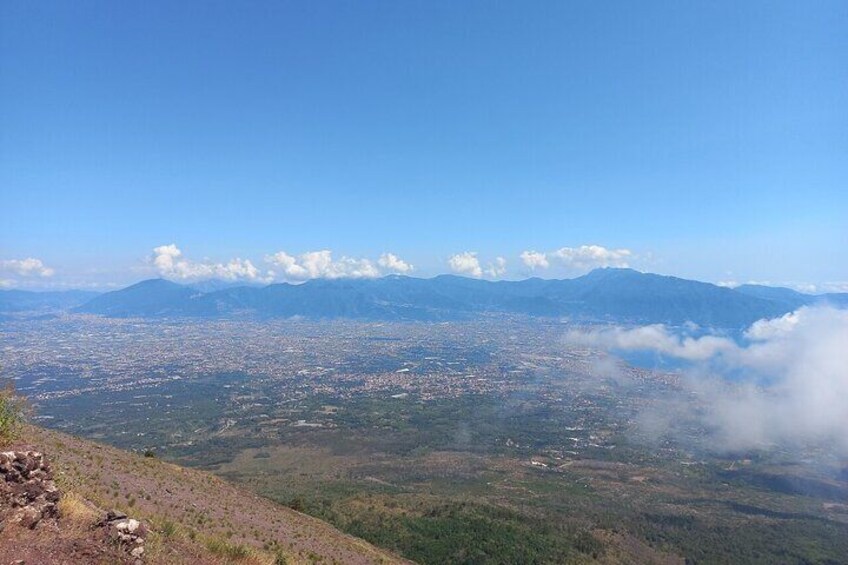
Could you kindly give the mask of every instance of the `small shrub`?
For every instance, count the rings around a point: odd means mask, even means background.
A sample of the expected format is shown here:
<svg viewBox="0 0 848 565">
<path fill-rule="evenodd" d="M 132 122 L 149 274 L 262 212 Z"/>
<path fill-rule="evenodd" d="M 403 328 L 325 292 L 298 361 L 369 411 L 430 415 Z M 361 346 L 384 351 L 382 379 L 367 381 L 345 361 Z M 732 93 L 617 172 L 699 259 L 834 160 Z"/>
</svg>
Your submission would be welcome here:
<svg viewBox="0 0 848 565">
<path fill-rule="evenodd" d="M 592 555 L 593 559 L 597 559 L 597 557 L 604 549 L 602 543 L 589 532 L 584 530 L 578 533 L 574 541 L 574 547 L 582 553 Z"/>
<path fill-rule="evenodd" d="M 24 421 L 27 407 L 25 400 L 21 397 L 17 395 L 13 383 L 9 381 L 0 391 L 0 443 L 8 443 L 17 438 L 20 428 Z"/>
<path fill-rule="evenodd" d="M 163 536 L 167 538 L 173 537 L 176 533 L 177 529 L 177 526 L 175 522 L 169 519 L 163 519 L 158 525 L 158 529 Z"/>
<path fill-rule="evenodd" d="M 295 497 L 295 498 L 291 500 L 288 504 L 289 508 L 299 512 L 304 512 L 306 506 L 303 499 L 299 497 Z"/>
<path fill-rule="evenodd" d="M 61 517 L 73 522 L 81 524 L 93 524 L 99 517 L 98 511 L 91 507 L 81 496 L 74 492 L 66 492 L 60 499 L 58 505 L 59 512 Z"/>
<path fill-rule="evenodd" d="M 213 554 L 220 557 L 231 560 L 238 560 L 245 559 L 250 556 L 250 551 L 246 546 L 239 544 L 231 543 L 224 539 L 215 537 L 207 540 L 206 545 L 207 549 Z"/>
</svg>

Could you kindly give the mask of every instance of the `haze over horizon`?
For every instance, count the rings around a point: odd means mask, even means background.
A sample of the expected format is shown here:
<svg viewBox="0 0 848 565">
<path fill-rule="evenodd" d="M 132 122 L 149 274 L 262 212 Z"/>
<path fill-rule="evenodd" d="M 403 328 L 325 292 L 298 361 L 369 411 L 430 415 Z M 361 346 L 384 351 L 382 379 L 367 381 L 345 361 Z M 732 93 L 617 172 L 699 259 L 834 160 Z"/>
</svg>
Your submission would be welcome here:
<svg viewBox="0 0 848 565">
<path fill-rule="evenodd" d="M 402 273 L 425 277 L 451 272 L 478 278 L 573 277 L 605 265 L 733 285 L 752 281 L 816 292 L 848 291 L 848 136 L 848 76 L 844 72 L 844 53 L 848 52 L 848 8 L 844 3 L 728 2 L 683 6 L 540 2 L 529 5 L 421 3 L 214 5 L 79 3 L 6 4 L 0 19 L 0 202 L 0 288 L 113 288 L 158 275 L 180 282 L 212 278 L 259 283 Z"/>
</svg>

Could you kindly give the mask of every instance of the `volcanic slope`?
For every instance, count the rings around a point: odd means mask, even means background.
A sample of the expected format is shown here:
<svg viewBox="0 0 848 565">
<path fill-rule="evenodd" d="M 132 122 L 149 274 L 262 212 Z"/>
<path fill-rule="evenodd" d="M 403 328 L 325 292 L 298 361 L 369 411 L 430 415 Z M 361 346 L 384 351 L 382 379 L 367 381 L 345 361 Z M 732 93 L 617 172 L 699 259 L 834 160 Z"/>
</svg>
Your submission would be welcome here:
<svg viewBox="0 0 848 565">
<path fill-rule="evenodd" d="M 48 458 L 55 483 L 61 494 L 58 504 L 58 515 L 31 529 L 13 523 L 5 524 L 0 533 L 0 562 L 12 562 L 23 558 L 27 563 L 134 563 L 134 557 L 120 549 L 105 533 L 103 526 L 110 515 L 127 516 L 140 522 L 145 531 L 143 563 L 192 564 L 240 563 L 251 564 L 308 563 L 383 564 L 408 562 L 357 538 L 344 534 L 326 523 L 275 503 L 206 473 L 33 426 L 25 426 L 19 440 L 1 448 L 4 454 L 41 452 Z"/>
</svg>

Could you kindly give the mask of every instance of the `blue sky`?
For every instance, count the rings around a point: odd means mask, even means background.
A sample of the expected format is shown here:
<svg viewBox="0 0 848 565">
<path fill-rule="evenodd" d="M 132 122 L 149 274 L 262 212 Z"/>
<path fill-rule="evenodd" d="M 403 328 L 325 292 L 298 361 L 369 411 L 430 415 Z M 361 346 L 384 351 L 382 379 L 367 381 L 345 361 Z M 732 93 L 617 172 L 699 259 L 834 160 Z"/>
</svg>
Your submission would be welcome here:
<svg viewBox="0 0 848 565">
<path fill-rule="evenodd" d="M 396 272 L 402 263 L 420 277 L 453 270 L 484 277 L 571 276 L 597 265 L 621 265 L 713 281 L 834 284 L 848 280 L 848 6 L 845 2 L 389 2 L 4 2 L 0 26 L 0 279 L 5 286 L 36 287 L 127 283 L 160 273 L 176 279 L 210 274 L 277 281 Z M 544 261 L 526 260 L 528 250 L 544 254 Z"/>
</svg>

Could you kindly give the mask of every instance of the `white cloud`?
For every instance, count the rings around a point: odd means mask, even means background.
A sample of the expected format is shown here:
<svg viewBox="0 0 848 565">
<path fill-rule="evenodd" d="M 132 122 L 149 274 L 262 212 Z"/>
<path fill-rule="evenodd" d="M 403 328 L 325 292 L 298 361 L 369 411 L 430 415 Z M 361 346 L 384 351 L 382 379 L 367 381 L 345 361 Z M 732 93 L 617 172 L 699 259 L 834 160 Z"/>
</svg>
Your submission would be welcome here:
<svg viewBox="0 0 848 565">
<path fill-rule="evenodd" d="M 751 340 L 760 341 L 783 337 L 793 330 L 808 310 L 804 309 L 789 313 L 779 318 L 758 320 L 747 329 L 745 333 L 745 337 Z"/>
<path fill-rule="evenodd" d="M 157 246 L 153 251 L 153 263 L 160 275 L 167 277 L 181 278 L 199 278 L 203 276 L 210 276 L 212 273 L 200 272 L 205 270 L 205 266 L 201 265 L 196 265 L 184 259 L 181 259 L 182 253 L 175 244 Z"/>
<path fill-rule="evenodd" d="M 449 257 L 448 264 L 451 270 L 455 273 L 481 279 L 484 275 L 491 278 L 497 278 L 503 276 L 506 272 L 507 261 L 504 257 L 498 256 L 492 261 L 488 263 L 484 269 L 476 252 L 466 251 Z"/>
<path fill-rule="evenodd" d="M 270 282 L 273 278 L 273 272 L 262 273 L 250 260 L 235 258 L 226 263 L 206 262 L 197 262 L 184 258 L 181 250 L 174 244 L 154 247 L 152 262 L 160 275 L 166 278 L 185 280 L 199 280 L 213 278 L 217 278 L 230 281 L 240 280 L 260 282 Z"/>
<path fill-rule="evenodd" d="M 566 342 L 570 344 L 612 350 L 652 350 L 685 360 L 706 360 L 720 353 L 734 348 L 734 343 L 727 338 L 715 336 L 706 336 L 698 338 L 678 336 L 661 324 L 631 328 L 613 327 L 587 332 L 574 330 L 566 334 Z"/>
<path fill-rule="evenodd" d="M 848 343 L 848 311 L 827 307 L 805 307 L 779 318 L 758 321 L 748 328 L 740 342 L 718 335 L 708 335 L 697 338 L 677 336 L 661 325 L 629 329 L 615 328 L 591 332 L 572 332 L 567 338 L 571 343 L 616 350 L 651 350 L 693 362 L 683 381 L 683 398 L 698 399 L 700 410 L 683 409 L 680 417 L 697 417 L 706 430 L 713 430 L 714 448 L 729 450 L 757 448 L 774 444 L 817 445 L 842 454 L 848 454 L 848 377 L 845 348 Z M 669 422 L 661 433 L 673 433 L 675 422 Z M 651 417 L 646 419 L 656 423 L 663 418 Z"/>
<path fill-rule="evenodd" d="M 265 261 L 275 265 L 283 270 L 284 278 L 291 280 L 304 280 L 309 278 L 307 269 L 298 264 L 296 258 L 282 251 L 265 257 Z"/>
<path fill-rule="evenodd" d="M 404 261 L 392 253 L 383 253 L 378 260 L 378 265 L 392 272 L 405 274 L 411 272 L 414 268 L 412 265 Z"/>
<path fill-rule="evenodd" d="M 476 252 L 467 251 L 451 256 L 448 260 L 448 264 L 453 272 L 460 274 L 468 275 L 477 278 L 482 277 L 483 271 Z"/>
<path fill-rule="evenodd" d="M 550 264 L 545 253 L 534 251 L 525 251 L 520 254 L 520 258 L 524 264 L 532 270 L 538 269 L 544 269 L 549 268 Z"/>
<path fill-rule="evenodd" d="M 499 277 L 505 274 L 507 269 L 506 270 L 507 260 L 503 257 L 499 256 L 495 258 L 494 262 L 490 263 L 487 270 L 488 275 L 493 278 Z"/>
<path fill-rule="evenodd" d="M 506 272 L 506 259 L 499 256 L 492 262 L 488 266 L 486 270 L 486 274 L 491 278 L 495 278 L 503 276 Z"/>
<path fill-rule="evenodd" d="M 629 267 L 629 261 L 635 257 L 632 251 L 623 248 L 617 249 L 611 249 L 596 245 L 584 245 L 577 247 L 563 247 L 554 251 L 542 252 L 531 250 L 522 251 L 520 258 L 525 266 L 532 270 L 541 269 L 546 269 L 553 266 L 559 266 L 572 271 L 584 271 L 600 267 Z"/>
<path fill-rule="evenodd" d="M 610 249 L 597 245 L 584 245 L 577 247 L 564 247 L 548 254 L 549 259 L 554 259 L 566 266 L 575 269 L 591 269 L 601 267 L 628 267 L 628 261 L 633 257 L 633 253 L 627 249 Z"/>
<path fill-rule="evenodd" d="M 385 274 L 381 267 L 389 272 L 406 273 L 412 270 L 413 266 L 391 253 L 385 253 L 375 262 L 369 259 L 344 257 L 335 261 L 330 250 L 309 251 L 298 256 L 294 256 L 282 251 L 266 256 L 266 261 L 280 268 L 285 279 L 292 281 L 302 281 L 319 278 L 335 279 L 342 278 L 376 278 Z"/>
<path fill-rule="evenodd" d="M 0 261 L 0 270 L 9 273 L 24 277 L 52 277 L 55 273 L 54 269 L 48 267 L 39 259 L 29 257 L 24 259 L 12 259 Z"/>
<path fill-rule="evenodd" d="M 817 289 L 824 292 L 833 293 L 848 293 L 848 281 L 831 281 L 822 283 L 823 284 Z"/>
</svg>

